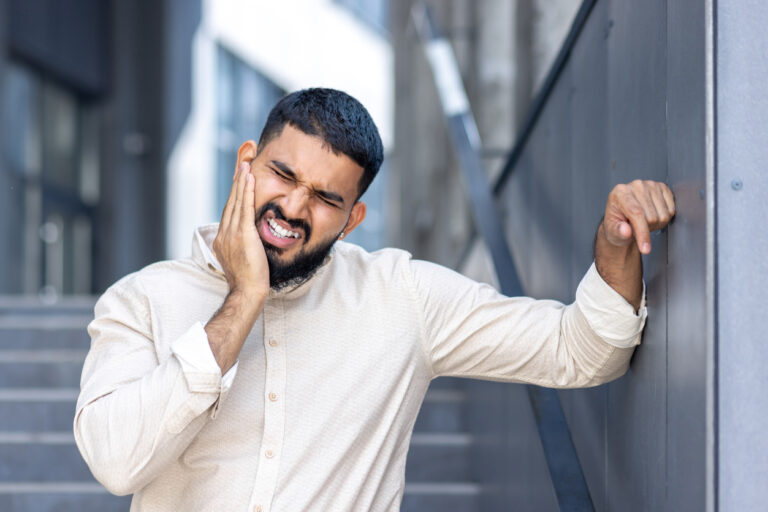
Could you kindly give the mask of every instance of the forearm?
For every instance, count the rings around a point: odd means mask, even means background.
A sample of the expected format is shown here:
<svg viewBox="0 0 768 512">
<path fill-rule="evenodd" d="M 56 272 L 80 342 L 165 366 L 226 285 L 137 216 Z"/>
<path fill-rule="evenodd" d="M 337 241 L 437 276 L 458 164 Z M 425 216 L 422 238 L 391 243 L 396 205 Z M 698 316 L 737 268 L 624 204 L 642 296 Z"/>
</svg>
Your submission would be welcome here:
<svg viewBox="0 0 768 512">
<path fill-rule="evenodd" d="M 624 246 L 618 246 L 610 243 L 606 237 L 604 223 L 601 222 L 596 235 L 595 244 L 595 266 L 603 280 L 621 295 L 637 311 L 641 304 L 643 288 L 642 277 L 642 259 L 636 243 L 630 243 Z"/>
<path fill-rule="evenodd" d="M 133 493 L 151 481 L 185 450 L 206 422 L 208 415 L 204 413 L 221 397 L 218 386 L 190 386 L 177 360 L 171 357 L 138 380 L 120 386 L 108 394 L 95 398 L 88 398 L 99 394 L 97 389 L 91 390 L 92 384 L 87 382 L 78 404 L 74 425 L 75 436 L 79 449 L 94 475 L 110 492 L 121 495 Z"/>
<path fill-rule="evenodd" d="M 217 363 L 221 369 L 222 375 L 226 373 L 235 363 L 246 339 L 263 308 L 265 300 L 265 294 L 258 292 L 249 293 L 236 291 L 228 294 L 222 306 L 206 325 L 205 329 L 212 352 Z"/>
</svg>

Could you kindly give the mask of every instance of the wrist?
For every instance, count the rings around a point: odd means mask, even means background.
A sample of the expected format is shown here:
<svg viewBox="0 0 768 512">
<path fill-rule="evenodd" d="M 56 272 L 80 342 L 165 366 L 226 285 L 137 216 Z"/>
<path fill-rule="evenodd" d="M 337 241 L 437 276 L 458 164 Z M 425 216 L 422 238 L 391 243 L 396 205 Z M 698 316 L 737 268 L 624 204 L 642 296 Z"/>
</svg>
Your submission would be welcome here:
<svg viewBox="0 0 768 512">
<path fill-rule="evenodd" d="M 268 292 L 252 288 L 248 289 L 238 288 L 232 288 L 224 302 L 244 316 L 253 318 L 258 317 L 263 307 Z"/>
<path fill-rule="evenodd" d="M 634 260 L 635 257 L 640 256 L 640 252 L 634 238 L 629 239 L 625 244 L 616 244 L 609 239 L 606 232 L 604 221 L 600 222 L 596 235 L 595 244 L 595 259 L 597 260 L 599 255 L 608 257 L 617 262 Z"/>
</svg>

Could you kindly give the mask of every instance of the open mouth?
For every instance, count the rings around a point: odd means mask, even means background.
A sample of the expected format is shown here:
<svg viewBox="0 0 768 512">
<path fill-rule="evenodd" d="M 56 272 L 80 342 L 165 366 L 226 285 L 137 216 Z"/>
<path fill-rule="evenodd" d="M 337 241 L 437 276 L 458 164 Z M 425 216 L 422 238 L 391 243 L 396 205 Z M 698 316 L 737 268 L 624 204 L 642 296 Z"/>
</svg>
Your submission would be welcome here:
<svg viewBox="0 0 768 512">
<path fill-rule="evenodd" d="M 291 247 L 300 243 L 304 236 L 303 230 L 294 228 L 286 221 L 281 219 L 276 218 L 273 212 L 268 211 L 259 223 L 258 229 L 263 241 L 277 248 L 284 249 Z"/>
<path fill-rule="evenodd" d="M 267 219 L 267 223 L 272 234 L 275 236 L 283 238 L 300 238 L 300 234 L 296 232 L 286 229 L 279 225 L 274 218 L 269 218 L 271 219 Z"/>
</svg>

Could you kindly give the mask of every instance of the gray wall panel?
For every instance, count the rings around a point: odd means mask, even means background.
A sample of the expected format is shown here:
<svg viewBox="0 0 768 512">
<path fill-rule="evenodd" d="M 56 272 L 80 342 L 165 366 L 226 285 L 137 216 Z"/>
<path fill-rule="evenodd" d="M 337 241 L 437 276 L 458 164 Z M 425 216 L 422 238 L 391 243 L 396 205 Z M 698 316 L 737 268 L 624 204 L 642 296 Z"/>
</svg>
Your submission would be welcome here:
<svg viewBox="0 0 768 512">
<path fill-rule="evenodd" d="M 677 200 L 678 216 L 669 229 L 669 243 L 667 257 L 667 278 L 669 294 L 667 305 L 668 327 L 667 448 L 667 504 L 669 510 L 705 510 L 706 430 L 706 298 L 706 225 L 704 188 L 705 147 L 705 80 L 691 77 L 705 77 L 705 8 L 703 2 L 693 3 L 669 2 L 667 30 L 667 92 L 668 176 Z"/>
<path fill-rule="evenodd" d="M 539 120 L 538 135 L 530 148 L 535 148 L 537 161 L 533 164 L 534 170 L 531 181 L 531 197 L 534 205 L 525 213 L 531 226 L 531 249 L 535 256 L 533 274 L 536 279 L 528 290 L 537 297 L 558 300 L 567 303 L 574 299 L 569 287 L 571 280 L 570 254 L 572 245 L 572 233 L 570 227 L 572 195 L 571 142 L 571 128 L 568 116 L 572 94 L 570 82 L 570 66 L 564 70 L 559 79 L 559 86 L 548 99 L 547 113 Z"/>
<path fill-rule="evenodd" d="M 526 295 L 569 301 L 592 258 L 592 240 L 608 194 L 614 185 L 641 178 L 668 182 L 677 196 L 678 216 L 667 231 L 652 235 L 653 251 L 644 261 L 649 316 L 642 345 L 637 349 L 627 376 L 607 385 L 585 390 L 564 390 L 559 393 L 596 511 L 711 510 L 707 497 L 713 483 L 706 480 L 714 440 L 708 437 L 707 410 L 715 392 L 706 370 L 713 365 L 707 312 L 714 254 L 707 217 L 714 209 L 714 196 L 700 193 L 706 186 L 709 148 L 706 137 L 708 16 L 714 2 L 597 0 L 591 11 L 498 199 L 505 215 L 506 231 Z M 718 44 L 719 158 L 719 220 L 720 352 L 720 502 L 725 510 L 759 510 L 758 479 L 768 473 L 764 393 L 756 397 L 755 390 L 765 386 L 768 352 L 753 333 L 761 331 L 750 304 L 762 304 L 766 293 L 765 237 L 752 227 L 761 216 L 767 185 L 756 164 L 766 160 L 765 147 L 768 104 L 760 90 L 768 80 L 768 42 L 763 28 L 768 8 L 755 0 L 718 5 L 721 22 Z M 485 492 L 482 510 L 550 509 L 555 506 L 535 430 L 522 387 L 473 382 L 469 387 L 472 401 L 470 426 L 483 440 L 474 464 Z M 733 178 L 742 178 L 742 190 L 729 188 Z M 474 105 L 487 99 L 469 94 Z"/>
<path fill-rule="evenodd" d="M 505 218 L 506 233 L 522 286 L 525 291 L 531 287 L 530 275 L 532 251 L 528 248 L 528 242 L 531 238 L 532 227 L 525 209 L 530 204 L 531 160 L 529 153 L 525 151 L 519 160 L 515 171 L 510 177 L 499 198 L 499 202 Z"/>
<path fill-rule="evenodd" d="M 644 276 L 647 284 L 648 318 L 642 345 L 636 351 L 629 374 L 610 386 L 608 392 L 607 485 L 609 491 L 606 509 L 626 511 L 662 510 L 665 506 L 666 382 L 666 278 L 664 272 L 666 257 L 665 236 L 652 238 L 652 253 L 644 261 Z M 631 181 L 636 178 L 666 180 L 666 2 L 659 0 L 641 2 L 613 1 L 610 6 L 610 14 L 613 24 L 609 37 L 608 56 L 608 141 L 612 184 Z"/>
<path fill-rule="evenodd" d="M 698 194 L 704 180 L 704 135 L 703 6 L 670 5 L 662 1 L 638 3 L 616 1 L 596 4 L 550 99 L 501 198 L 508 215 L 508 235 L 520 264 L 527 294 L 563 299 L 572 294 L 591 258 L 591 241 L 608 193 L 615 184 L 638 178 L 668 181 L 678 196 L 681 210 L 668 242 L 667 232 L 652 235 L 653 253 L 644 259 L 649 314 L 643 344 L 638 348 L 627 377 L 598 389 L 561 391 L 563 405 L 597 510 L 700 510 L 704 504 L 705 360 L 703 333 L 705 248 L 704 243 L 704 202 Z M 563 203 L 570 209 L 569 236 L 553 243 Z M 556 180 L 553 168 L 570 168 L 570 176 Z M 563 266 L 570 269 L 569 286 L 562 286 Z M 519 226 L 521 218 L 527 219 L 529 227 Z M 552 259 L 552 246 L 561 257 Z M 674 25 L 667 25 L 668 9 Z M 557 129 L 565 123 L 568 133 Z M 685 27 L 693 21 L 696 30 Z"/>
<path fill-rule="evenodd" d="M 766 27 L 768 4 L 755 0 L 730 0 L 717 2 L 717 88 L 716 92 L 717 146 L 717 231 L 718 407 L 719 509 L 723 511 L 764 510 L 766 506 L 766 477 L 768 470 L 768 392 L 768 344 L 765 339 L 766 323 L 765 305 L 768 301 L 768 241 L 764 220 L 768 214 L 768 174 L 765 169 L 768 158 L 768 101 L 766 91 L 768 79 L 768 34 Z"/>
<path fill-rule="evenodd" d="M 570 255 L 571 275 L 570 290 L 574 292 L 593 258 L 593 242 L 595 229 L 603 212 L 610 181 L 607 148 L 605 142 L 607 138 L 607 44 L 608 2 L 597 2 L 572 53 L 570 61 L 572 96 L 570 115 L 572 170 L 571 190 L 572 194 L 570 229 L 572 234 Z M 607 388 L 603 386 L 585 390 L 563 390 L 559 394 L 596 511 L 605 510 L 606 408 Z"/>
</svg>

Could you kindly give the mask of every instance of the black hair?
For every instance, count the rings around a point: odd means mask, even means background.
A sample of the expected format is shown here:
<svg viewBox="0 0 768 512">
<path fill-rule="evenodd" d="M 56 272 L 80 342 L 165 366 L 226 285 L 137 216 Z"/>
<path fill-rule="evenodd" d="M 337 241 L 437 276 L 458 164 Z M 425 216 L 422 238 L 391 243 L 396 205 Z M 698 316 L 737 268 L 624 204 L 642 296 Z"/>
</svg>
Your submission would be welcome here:
<svg viewBox="0 0 768 512">
<path fill-rule="evenodd" d="M 378 130 L 367 110 L 359 101 L 342 91 L 326 88 L 308 88 L 291 93 L 283 97 L 271 110 L 261 134 L 258 145 L 260 151 L 272 140 L 280 135 L 285 125 L 289 124 L 308 135 L 320 137 L 335 154 L 344 153 L 363 168 L 363 174 L 358 184 L 358 199 L 362 196 L 378 172 L 383 160 L 383 147 Z"/>
</svg>

